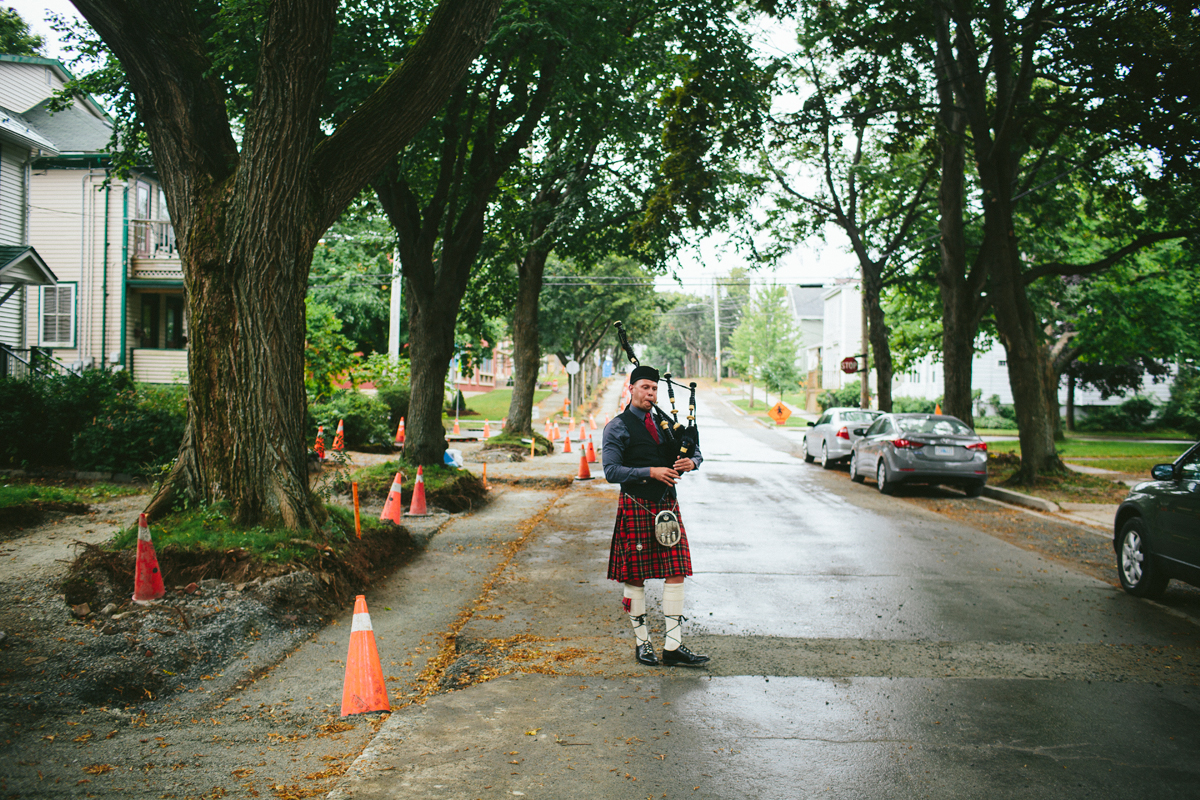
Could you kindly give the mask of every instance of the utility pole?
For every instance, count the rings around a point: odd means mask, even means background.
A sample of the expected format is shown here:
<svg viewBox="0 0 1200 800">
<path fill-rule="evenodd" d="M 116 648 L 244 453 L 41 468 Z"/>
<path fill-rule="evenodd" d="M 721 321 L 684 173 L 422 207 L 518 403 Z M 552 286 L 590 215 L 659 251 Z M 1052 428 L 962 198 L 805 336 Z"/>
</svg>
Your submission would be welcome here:
<svg viewBox="0 0 1200 800">
<path fill-rule="evenodd" d="M 715 378 L 719 382 L 721 375 L 721 346 L 720 325 L 719 306 L 718 302 L 719 298 L 719 290 L 717 281 L 714 277 L 713 290 L 714 330 L 715 334 L 715 361 L 716 367 Z"/>
<path fill-rule="evenodd" d="M 400 320 L 402 305 L 402 272 L 399 265 L 398 248 L 393 253 L 390 263 L 392 272 L 390 305 L 388 352 L 389 361 L 394 363 L 398 361 L 400 345 Z"/>
</svg>

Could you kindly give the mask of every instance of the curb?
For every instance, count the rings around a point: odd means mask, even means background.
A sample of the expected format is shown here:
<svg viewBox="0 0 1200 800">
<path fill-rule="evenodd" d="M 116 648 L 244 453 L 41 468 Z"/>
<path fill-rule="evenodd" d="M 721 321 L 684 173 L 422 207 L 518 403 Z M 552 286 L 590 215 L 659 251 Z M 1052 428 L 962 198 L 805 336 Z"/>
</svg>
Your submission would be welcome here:
<svg viewBox="0 0 1200 800">
<path fill-rule="evenodd" d="M 1060 511 L 1058 505 L 1050 501 L 1031 496 L 1008 489 L 988 485 L 983 488 L 982 493 L 985 497 L 1046 512 L 1055 513 Z"/>
</svg>

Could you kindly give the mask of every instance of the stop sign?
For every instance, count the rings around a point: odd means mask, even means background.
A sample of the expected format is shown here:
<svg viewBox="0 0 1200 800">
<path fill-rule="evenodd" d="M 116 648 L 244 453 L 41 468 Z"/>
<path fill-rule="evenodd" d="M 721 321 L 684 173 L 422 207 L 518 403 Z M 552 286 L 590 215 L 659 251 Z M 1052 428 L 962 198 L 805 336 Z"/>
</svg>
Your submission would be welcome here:
<svg viewBox="0 0 1200 800">
<path fill-rule="evenodd" d="M 841 370 L 847 374 L 851 374 L 856 373 L 859 369 L 858 360 L 854 357 L 848 356 L 840 362 Z"/>
</svg>

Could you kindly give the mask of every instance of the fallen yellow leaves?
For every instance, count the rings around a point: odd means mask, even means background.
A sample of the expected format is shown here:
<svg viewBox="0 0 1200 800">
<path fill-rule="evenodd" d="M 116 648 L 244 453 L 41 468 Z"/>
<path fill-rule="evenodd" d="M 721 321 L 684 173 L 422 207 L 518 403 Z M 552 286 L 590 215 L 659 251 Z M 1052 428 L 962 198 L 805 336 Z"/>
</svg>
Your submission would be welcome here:
<svg viewBox="0 0 1200 800">
<path fill-rule="evenodd" d="M 83 771 L 88 774 L 95 775 L 101 775 L 116 770 L 115 766 L 108 764 L 92 764 L 83 768 Z"/>
</svg>

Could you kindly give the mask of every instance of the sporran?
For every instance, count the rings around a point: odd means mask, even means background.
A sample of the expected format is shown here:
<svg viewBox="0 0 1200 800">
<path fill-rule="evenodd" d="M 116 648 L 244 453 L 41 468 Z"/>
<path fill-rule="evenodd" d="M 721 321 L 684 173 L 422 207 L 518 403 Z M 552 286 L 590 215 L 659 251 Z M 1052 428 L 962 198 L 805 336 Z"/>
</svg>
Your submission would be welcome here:
<svg viewBox="0 0 1200 800">
<path fill-rule="evenodd" d="M 655 516 L 655 537 L 661 546 L 668 547 L 674 547 L 681 540 L 681 530 L 676 514 L 670 510 L 662 510 Z"/>
</svg>

